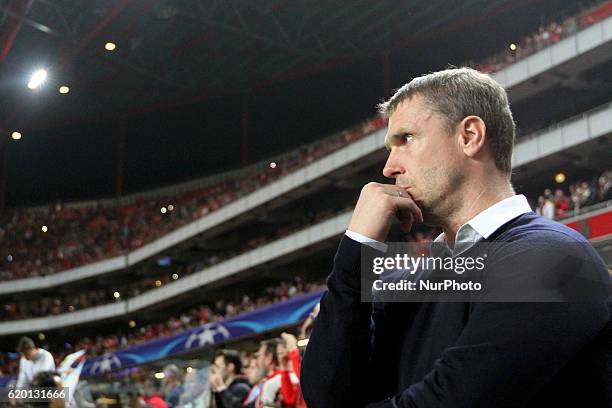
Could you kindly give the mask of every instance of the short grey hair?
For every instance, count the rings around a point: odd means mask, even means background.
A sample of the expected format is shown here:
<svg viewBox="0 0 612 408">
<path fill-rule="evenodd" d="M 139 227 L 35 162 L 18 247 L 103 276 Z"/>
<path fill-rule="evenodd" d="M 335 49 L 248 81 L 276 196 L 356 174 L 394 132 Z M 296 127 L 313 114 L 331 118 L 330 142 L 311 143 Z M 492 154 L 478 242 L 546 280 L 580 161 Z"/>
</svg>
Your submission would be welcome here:
<svg viewBox="0 0 612 408">
<path fill-rule="evenodd" d="M 435 72 L 415 78 L 400 88 L 396 92 L 389 100 L 378 105 L 379 113 L 388 119 L 401 102 L 418 94 L 424 98 L 430 109 L 439 114 L 445 119 L 448 132 L 453 132 L 458 123 L 467 116 L 472 115 L 480 117 L 486 125 L 486 144 L 494 159 L 496 167 L 506 174 L 511 174 L 511 159 L 515 136 L 515 124 L 509 104 L 507 94 L 503 87 L 490 76 L 470 68 L 453 68 Z"/>
</svg>

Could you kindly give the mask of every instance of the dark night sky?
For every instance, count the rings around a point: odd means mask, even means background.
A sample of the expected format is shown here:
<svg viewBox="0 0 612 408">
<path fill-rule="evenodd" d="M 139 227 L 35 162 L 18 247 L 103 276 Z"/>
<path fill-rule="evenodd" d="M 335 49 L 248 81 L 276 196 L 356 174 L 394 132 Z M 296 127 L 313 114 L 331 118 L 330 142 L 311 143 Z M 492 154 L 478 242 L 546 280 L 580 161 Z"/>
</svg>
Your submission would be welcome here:
<svg viewBox="0 0 612 408">
<path fill-rule="evenodd" d="M 139 116 L 127 118 L 124 193 L 130 193 L 208 175 L 240 167 L 241 96 L 230 96 Z M 249 162 L 257 161 L 340 130 L 374 114 L 376 104 L 383 96 L 382 58 L 362 60 L 333 70 L 273 85 L 249 94 L 250 106 L 248 153 Z M 9 155 L 6 206 L 41 204 L 58 199 L 66 201 L 114 196 L 117 170 L 119 119 L 60 129 L 51 129 L 29 133 L 18 143 L 11 144 Z M 465 27 L 441 38 L 428 40 L 391 54 L 391 88 L 397 88 L 417 74 L 443 68 L 449 63 L 458 64 L 469 59 L 479 60 L 506 47 L 510 41 L 517 41 L 527 33 L 535 31 L 545 15 L 559 15 L 558 11 L 576 3 L 568 0 L 538 1 L 528 12 L 524 9 Z"/>
</svg>

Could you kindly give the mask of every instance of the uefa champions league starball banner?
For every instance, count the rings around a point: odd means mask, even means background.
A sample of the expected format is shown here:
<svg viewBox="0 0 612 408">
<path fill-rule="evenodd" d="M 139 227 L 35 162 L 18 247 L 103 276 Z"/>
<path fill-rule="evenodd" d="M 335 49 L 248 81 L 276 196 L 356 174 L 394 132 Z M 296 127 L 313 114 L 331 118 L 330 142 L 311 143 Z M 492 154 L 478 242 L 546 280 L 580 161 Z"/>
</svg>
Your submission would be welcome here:
<svg viewBox="0 0 612 408">
<path fill-rule="evenodd" d="M 323 291 L 318 291 L 314 293 L 297 297 L 228 319 L 194 328 L 172 336 L 162 338 L 95 358 L 87 361 L 80 376 L 84 378 L 118 370 L 125 367 L 145 363 L 188 351 L 213 345 L 237 338 L 267 331 L 275 328 L 293 324 L 305 319 L 320 299 Z"/>
</svg>

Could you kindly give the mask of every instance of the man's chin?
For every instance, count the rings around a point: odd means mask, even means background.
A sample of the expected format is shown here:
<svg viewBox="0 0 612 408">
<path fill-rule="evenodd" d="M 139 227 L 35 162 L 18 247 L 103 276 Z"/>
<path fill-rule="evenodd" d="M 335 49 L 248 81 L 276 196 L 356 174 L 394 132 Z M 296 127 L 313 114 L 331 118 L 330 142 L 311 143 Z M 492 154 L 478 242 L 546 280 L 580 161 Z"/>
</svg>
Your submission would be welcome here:
<svg viewBox="0 0 612 408">
<path fill-rule="evenodd" d="M 423 216 L 423 225 L 430 227 L 441 227 L 441 220 L 436 215 L 432 213 L 426 205 L 421 201 L 415 201 L 415 202 L 421 211 Z"/>
</svg>

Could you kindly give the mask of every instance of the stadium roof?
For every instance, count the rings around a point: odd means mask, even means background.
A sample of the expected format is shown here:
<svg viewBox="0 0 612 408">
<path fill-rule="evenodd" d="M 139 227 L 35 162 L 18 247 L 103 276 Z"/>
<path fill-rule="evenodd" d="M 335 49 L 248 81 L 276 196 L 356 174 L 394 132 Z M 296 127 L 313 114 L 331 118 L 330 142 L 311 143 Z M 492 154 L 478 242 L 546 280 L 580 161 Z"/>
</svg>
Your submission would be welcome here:
<svg viewBox="0 0 612 408">
<path fill-rule="evenodd" d="M 48 67 L 52 87 L 68 83 L 79 98 L 65 98 L 53 112 L 40 112 L 36 119 L 117 112 L 128 113 L 232 93 L 241 93 L 289 78 L 348 63 L 364 57 L 378 56 L 399 48 L 464 27 L 529 3 L 504 0 L 450 2 L 437 0 L 418 1 L 362 0 L 346 2 L 337 1 L 277 0 L 244 1 L 208 0 L 148 0 L 144 1 L 116 0 L 111 1 L 69 0 L 57 1 L 5 0 L 1 2 L 2 32 L 5 39 L 0 60 L 3 64 L 1 74 L 14 101 L 7 120 L 13 115 L 20 117 L 31 111 L 23 106 L 33 102 L 24 98 L 28 91 L 22 84 L 35 66 Z M 118 46 L 111 53 L 103 47 L 108 40 Z M 8 39 L 16 34 L 13 45 Z M 135 107 L 133 101 L 144 101 Z"/>
<path fill-rule="evenodd" d="M 328 132 L 364 118 L 384 93 L 406 81 L 411 73 L 481 56 L 483 52 L 499 51 L 501 44 L 513 35 L 518 39 L 528 30 L 534 30 L 543 16 L 576 3 L 568 0 L 468 0 L 460 2 L 433 0 L 394 1 L 270 0 L 0 0 L 0 113 L 2 140 L 14 129 L 33 131 L 87 124 L 95 121 L 128 118 L 221 98 L 238 98 L 238 102 L 221 110 L 234 110 L 233 122 L 241 122 L 241 97 L 287 82 L 298 84 L 282 93 L 295 97 L 314 88 L 342 92 L 364 86 L 368 92 L 349 96 L 355 105 L 343 107 L 348 113 L 333 112 L 340 117 L 338 123 L 322 118 Z M 43 88 L 33 91 L 24 86 L 36 68 L 46 68 L 49 76 Z M 271 133 L 292 131 L 291 126 L 273 130 L 249 122 L 251 140 Z M 284 99 L 266 92 L 255 103 L 265 112 L 266 103 L 287 107 Z M 338 76 L 317 82 L 311 80 L 322 71 L 342 72 L 348 79 L 345 84 L 338 84 Z M 319 105 L 301 109 L 304 120 L 319 116 L 316 109 L 330 109 Z M 315 136 L 324 137 L 323 128 L 315 126 L 307 131 Z M 63 85 L 71 87 L 68 96 L 56 91 Z M 356 62 L 370 63 L 370 68 L 354 68 Z M 114 51 L 104 49 L 107 42 L 116 44 Z M 278 112 L 268 111 L 279 122 L 283 121 Z M 372 91 L 365 82 L 376 82 L 376 91 Z M 379 76 L 372 78 L 372 60 Z M 18 194 L 14 202 L 30 201 Z M 504 34 L 496 34 L 496 27 L 505 27 Z M 280 150 L 266 146 L 261 153 Z M 199 175 L 211 172 L 211 168 L 193 173 Z M 115 152 L 117 143 L 114 139 L 109 150 Z M 142 183 L 135 182 L 133 189 L 143 188 Z M 449 61 L 449 54 L 462 59 Z M 261 158 L 255 150 L 250 158 Z M 259 120 L 255 111 L 251 121 Z M 295 140 L 301 140 L 299 129 Z"/>
</svg>

